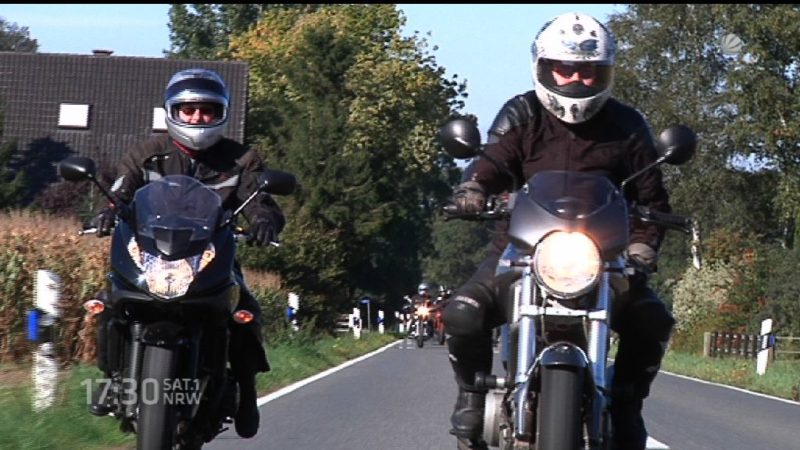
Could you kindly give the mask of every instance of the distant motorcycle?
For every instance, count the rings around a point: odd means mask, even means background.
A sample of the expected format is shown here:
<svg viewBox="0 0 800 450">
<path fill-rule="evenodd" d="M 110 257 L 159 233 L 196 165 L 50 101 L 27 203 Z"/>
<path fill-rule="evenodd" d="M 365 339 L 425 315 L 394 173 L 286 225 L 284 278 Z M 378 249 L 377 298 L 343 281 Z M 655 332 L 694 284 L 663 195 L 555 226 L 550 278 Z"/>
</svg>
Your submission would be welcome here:
<svg viewBox="0 0 800 450">
<path fill-rule="evenodd" d="M 432 334 L 431 324 L 432 308 L 432 302 L 428 301 L 414 304 L 410 297 L 406 296 L 407 305 L 406 309 L 412 316 L 409 331 L 409 336 L 414 338 L 418 347 L 420 348 L 424 347 L 424 343 Z"/>
<path fill-rule="evenodd" d="M 232 422 L 238 407 L 238 385 L 228 366 L 229 328 L 248 323 L 253 319 L 253 312 L 237 309 L 241 289 L 232 275 L 237 238 L 247 236 L 234 229 L 233 220 L 259 191 L 280 195 L 291 194 L 296 184 L 295 176 L 285 172 L 268 170 L 261 175 L 258 189 L 235 212 L 226 212 L 217 193 L 196 179 L 182 175 L 170 175 L 149 183 L 136 191 L 131 205 L 124 204 L 96 180 L 94 163 L 90 158 L 72 157 L 59 163 L 59 172 L 67 181 L 91 180 L 120 211 L 111 242 L 111 270 L 107 277 L 109 284 L 106 298 L 90 300 L 84 307 L 92 313 L 98 314 L 109 308 L 112 316 L 107 326 L 116 328 L 118 339 L 107 339 L 110 379 L 106 381 L 102 396 L 108 400 L 123 432 L 136 432 L 137 450 L 198 449 L 226 429 L 223 424 Z"/>
<path fill-rule="evenodd" d="M 433 336 L 439 345 L 445 345 L 446 337 L 443 318 L 443 310 L 449 300 L 451 293 L 449 289 L 447 291 L 439 294 L 434 302 L 432 313 L 433 317 Z"/>
<path fill-rule="evenodd" d="M 508 196 L 491 198 L 484 211 L 474 214 L 459 214 L 452 208 L 444 208 L 445 217 L 472 220 L 509 219 L 509 244 L 499 259 L 496 277 L 507 322 L 501 335 L 504 375 L 477 374 L 475 384 L 489 390 L 486 401 L 482 438 L 473 442 L 458 441 L 459 449 L 485 449 L 487 445 L 505 450 L 609 450 L 613 433 L 609 411 L 613 365 L 607 367 L 610 339 L 610 316 L 616 292 L 625 292 L 634 268 L 624 252 L 628 244 L 630 219 L 655 223 L 700 237 L 693 221 L 686 217 L 658 212 L 639 206 L 630 208 L 623 194 L 626 183 L 660 163 L 682 164 L 691 158 L 696 144 L 694 133 L 686 127 L 678 126 L 666 130 L 659 136 L 658 149 L 661 156 L 649 167 L 615 186 L 608 178 L 587 172 L 543 171 L 532 176 L 520 189 Z M 455 118 L 442 127 L 440 135 L 445 150 L 455 158 L 468 158 L 480 155 L 510 175 L 509 170 L 482 152 L 479 131 L 470 121 Z"/>
</svg>

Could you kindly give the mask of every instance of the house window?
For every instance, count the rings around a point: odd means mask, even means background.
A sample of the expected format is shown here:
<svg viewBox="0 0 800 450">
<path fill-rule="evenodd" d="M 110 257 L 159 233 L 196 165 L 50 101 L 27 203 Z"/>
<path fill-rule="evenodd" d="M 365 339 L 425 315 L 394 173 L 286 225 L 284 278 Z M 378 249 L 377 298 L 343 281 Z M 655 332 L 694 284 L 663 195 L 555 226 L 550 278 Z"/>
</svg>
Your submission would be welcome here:
<svg viewBox="0 0 800 450">
<path fill-rule="evenodd" d="M 163 107 L 158 107 L 153 108 L 153 112 L 152 131 L 166 131 L 166 116 L 165 111 Z"/>
<path fill-rule="evenodd" d="M 62 128 L 66 128 L 89 129 L 89 117 L 90 105 L 82 104 L 77 104 L 61 103 L 59 106 L 58 127 Z"/>
</svg>

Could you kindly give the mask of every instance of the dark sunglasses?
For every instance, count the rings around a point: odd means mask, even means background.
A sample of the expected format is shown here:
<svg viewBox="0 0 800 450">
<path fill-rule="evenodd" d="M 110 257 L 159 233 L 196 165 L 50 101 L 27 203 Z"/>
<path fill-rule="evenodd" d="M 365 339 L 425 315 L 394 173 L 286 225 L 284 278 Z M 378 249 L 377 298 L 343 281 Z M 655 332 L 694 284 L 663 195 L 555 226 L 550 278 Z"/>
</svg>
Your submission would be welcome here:
<svg viewBox="0 0 800 450">
<path fill-rule="evenodd" d="M 594 77 L 596 73 L 596 67 L 592 64 L 581 63 L 575 64 L 570 64 L 559 62 L 554 62 L 551 69 L 561 76 L 567 78 L 571 78 L 577 71 L 579 78 L 585 79 Z"/>
<path fill-rule="evenodd" d="M 178 109 L 181 113 L 189 116 L 194 115 L 195 112 L 199 110 L 201 115 L 215 115 L 215 108 L 211 106 L 201 106 L 187 105 L 183 105 L 178 107 Z"/>
</svg>

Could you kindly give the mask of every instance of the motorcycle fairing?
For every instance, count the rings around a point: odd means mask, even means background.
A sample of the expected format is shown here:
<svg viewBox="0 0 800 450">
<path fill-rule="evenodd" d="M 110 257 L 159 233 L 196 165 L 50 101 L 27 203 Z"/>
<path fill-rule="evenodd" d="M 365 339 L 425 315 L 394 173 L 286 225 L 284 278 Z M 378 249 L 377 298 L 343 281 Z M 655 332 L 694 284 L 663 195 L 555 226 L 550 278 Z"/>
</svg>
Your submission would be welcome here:
<svg viewBox="0 0 800 450">
<path fill-rule="evenodd" d="M 534 248 L 546 235 L 554 231 L 581 232 L 586 234 L 596 243 L 604 260 L 620 254 L 628 244 L 629 230 L 627 203 L 617 188 L 604 176 L 588 173 L 564 171 L 542 171 L 532 176 L 527 183 L 527 188 L 517 192 L 508 231 L 509 239 L 519 253 L 532 254 Z"/>
</svg>

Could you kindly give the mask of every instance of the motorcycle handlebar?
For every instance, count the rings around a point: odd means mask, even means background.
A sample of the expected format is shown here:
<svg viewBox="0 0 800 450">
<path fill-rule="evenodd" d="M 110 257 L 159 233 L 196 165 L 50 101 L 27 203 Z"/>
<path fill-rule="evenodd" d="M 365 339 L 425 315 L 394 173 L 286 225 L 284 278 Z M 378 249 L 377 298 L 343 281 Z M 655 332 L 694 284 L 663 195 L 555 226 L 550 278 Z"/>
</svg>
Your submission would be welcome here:
<svg viewBox="0 0 800 450">
<path fill-rule="evenodd" d="M 236 242 L 242 241 L 247 242 L 251 240 L 251 235 L 247 232 L 240 229 L 236 229 L 233 234 L 234 240 Z M 98 230 L 97 227 L 85 227 L 87 228 L 80 229 L 77 234 L 80 236 L 91 234 L 96 234 Z M 279 247 L 281 245 L 279 241 L 271 241 L 269 244 L 270 246 Z"/>
<path fill-rule="evenodd" d="M 693 220 L 689 217 L 652 210 L 646 206 L 640 205 L 635 208 L 635 210 L 639 218 L 643 221 L 646 222 L 654 223 L 689 234 L 693 233 Z"/>
</svg>

